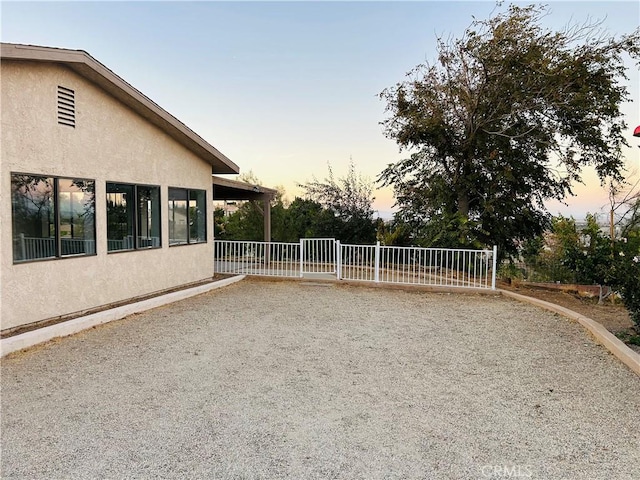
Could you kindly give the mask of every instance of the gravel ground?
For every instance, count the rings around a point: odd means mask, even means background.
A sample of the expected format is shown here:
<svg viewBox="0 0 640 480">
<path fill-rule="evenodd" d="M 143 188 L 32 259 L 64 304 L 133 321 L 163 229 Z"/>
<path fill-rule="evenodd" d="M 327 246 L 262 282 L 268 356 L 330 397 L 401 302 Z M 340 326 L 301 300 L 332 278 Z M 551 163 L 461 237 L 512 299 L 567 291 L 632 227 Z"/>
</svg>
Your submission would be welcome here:
<svg viewBox="0 0 640 480">
<path fill-rule="evenodd" d="M 537 308 L 497 296 L 444 294 L 304 282 L 274 282 L 246 280 L 231 286 L 103 326 L 2 359 L 2 478 L 215 478 L 484 479 L 515 478 L 640 479 L 640 378 L 593 341 L 579 325 Z"/>
</svg>

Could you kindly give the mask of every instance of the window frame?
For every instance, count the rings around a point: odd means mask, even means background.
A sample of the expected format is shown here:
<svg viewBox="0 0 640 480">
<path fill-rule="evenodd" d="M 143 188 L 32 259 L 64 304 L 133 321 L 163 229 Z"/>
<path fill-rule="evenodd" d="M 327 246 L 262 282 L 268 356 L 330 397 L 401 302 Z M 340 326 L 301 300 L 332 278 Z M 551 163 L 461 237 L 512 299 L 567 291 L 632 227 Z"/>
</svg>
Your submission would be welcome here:
<svg viewBox="0 0 640 480">
<path fill-rule="evenodd" d="M 194 188 L 176 187 L 168 186 L 167 201 L 172 203 L 171 196 L 171 191 L 181 191 L 185 196 L 187 204 L 186 213 L 187 211 L 186 226 L 187 238 L 186 242 L 171 243 L 171 238 L 169 238 L 169 247 L 204 244 L 208 243 L 207 195 L 207 190 Z M 191 192 L 201 192 L 204 197 L 203 201 L 204 209 L 204 213 L 203 217 L 204 223 L 204 238 L 201 240 L 192 240 L 191 236 L 190 213 Z M 172 211 L 172 207 L 168 207 L 168 211 Z M 171 222 L 170 217 L 167 222 Z"/>
<path fill-rule="evenodd" d="M 107 254 L 115 254 L 119 253 L 140 251 L 160 249 L 163 247 L 162 236 L 162 189 L 160 185 L 137 183 L 114 181 L 105 181 L 105 201 L 106 199 L 105 209 L 108 209 L 108 196 L 110 192 L 108 186 L 109 184 L 133 187 L 133 219 L 132 226 L 133 248 L 110 250 L 108 244 L 109 240 L 108 223 L 109 215 L 106 211 L 105 219 L 107 226 Z M 139 204 L 139 188 L 155 188 L 158 192 L 157 212 L 158 222 L 158 245 L 140 246 L 140 242 L 139 235 L 140 231 L 139 222 L 140 220 L 139 215 L 140 211 Z"/>
<path fill-rule="evenodd" d="M 29 173 L 10 171 L 10 182 L 12 185 L 14 176 L 30 176 L 53 180 L 52 198 L 54 199 L 53 212 L 53 221 L 54 233 L 53 237 L 54 243 L 54 255 L 45 257 L 17 260 L 16 261 L 14 248 L 12 245 L 12 260 L 14 265 L 37 262 L 52 261 L 73 258 L 89 257 L 98 255 L 97 234 L 97 229 L 96 186 L 97 182 L 95 179 L 69 176 Z M 60 192 L 59 181 L 62 180 L 93 182 L 93 223 L 92 227 L 93 241 L 93 251 L 88 253 L 63 254 L 62 244 L 61 227 L 60 221 L 61 217 L 60 210 Z M 11 224 L 12 242 L 15 235 L 13 190 L 10 195 L 11 199 Z M 52 238 L 50 237 L 37 237 L 40 238 Z"/>
</svg>

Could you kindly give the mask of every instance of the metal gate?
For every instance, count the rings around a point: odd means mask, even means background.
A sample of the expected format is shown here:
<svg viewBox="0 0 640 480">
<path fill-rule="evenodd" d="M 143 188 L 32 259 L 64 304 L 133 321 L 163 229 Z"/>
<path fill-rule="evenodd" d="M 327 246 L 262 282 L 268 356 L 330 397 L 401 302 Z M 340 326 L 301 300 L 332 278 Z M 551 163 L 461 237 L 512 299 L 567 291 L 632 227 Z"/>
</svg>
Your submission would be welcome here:
<svg viewBox="0 0 640 480">
<path fill-rule="evenodd" d="M 336 240 L 332 238 L 305 238 L 301 240 L 301 253 L 300 258 L 302 275 L 307 274 L 318 274 L 337 275 L 337 261 L 338 257 Z"/>
</svg>

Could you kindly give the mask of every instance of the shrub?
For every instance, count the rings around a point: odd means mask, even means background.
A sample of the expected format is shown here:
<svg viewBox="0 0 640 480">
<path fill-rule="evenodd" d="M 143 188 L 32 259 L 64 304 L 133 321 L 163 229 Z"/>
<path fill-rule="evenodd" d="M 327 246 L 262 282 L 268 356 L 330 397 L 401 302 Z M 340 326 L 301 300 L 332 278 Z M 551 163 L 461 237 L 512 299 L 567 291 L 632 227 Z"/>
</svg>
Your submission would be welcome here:
<svg viewBox="0 0 640 480">
<path fill-rule="evenodd" d="M 607 276 L 607 281 L 621 296 L 623 302 L 630 315 L 631 319 L 635 324 L 636 330 L 640 331 L 640 232 L 630 238 L 624 238 L 615 242 L 613 258 Z"/>
</svg>

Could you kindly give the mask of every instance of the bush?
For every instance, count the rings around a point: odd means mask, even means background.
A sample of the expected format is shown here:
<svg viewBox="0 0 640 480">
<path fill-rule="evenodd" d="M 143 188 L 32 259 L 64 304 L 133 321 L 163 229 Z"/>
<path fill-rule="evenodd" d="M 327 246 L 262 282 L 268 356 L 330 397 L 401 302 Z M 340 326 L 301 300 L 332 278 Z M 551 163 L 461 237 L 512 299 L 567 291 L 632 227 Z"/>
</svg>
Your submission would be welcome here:
<svg viewBox="0 0 640 480">
<path fill-rule="evenodd" d="M 608 284 L 619 293 L 626 308 L 629 312 L 631 320 L 634 322 L 636 330 L 640 331 L 640 233 L 636 233 L 636 235 L 630 238 L 626 238 L 615 242 L 613 259 L 607 277 Z"/>
</svg>

